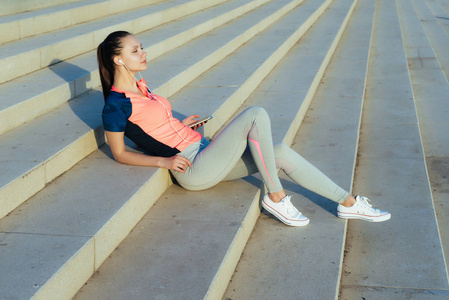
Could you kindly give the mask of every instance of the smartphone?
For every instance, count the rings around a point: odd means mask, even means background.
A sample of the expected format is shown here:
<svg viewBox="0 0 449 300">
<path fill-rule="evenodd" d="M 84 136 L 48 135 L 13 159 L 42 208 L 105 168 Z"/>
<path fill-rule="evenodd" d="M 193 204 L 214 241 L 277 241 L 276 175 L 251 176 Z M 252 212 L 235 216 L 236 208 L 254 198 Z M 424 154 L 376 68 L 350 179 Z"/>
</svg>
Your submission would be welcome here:
<svg viewBox="0 0 449 300">
<path fill-rule="evenodd" d="M 209 116 L 204 118 L 203 118 L 193 122 L 188 125 L 191 128 L 199 124 L 204 123 L 213 118 L 213 116 Z"/>
</svg>

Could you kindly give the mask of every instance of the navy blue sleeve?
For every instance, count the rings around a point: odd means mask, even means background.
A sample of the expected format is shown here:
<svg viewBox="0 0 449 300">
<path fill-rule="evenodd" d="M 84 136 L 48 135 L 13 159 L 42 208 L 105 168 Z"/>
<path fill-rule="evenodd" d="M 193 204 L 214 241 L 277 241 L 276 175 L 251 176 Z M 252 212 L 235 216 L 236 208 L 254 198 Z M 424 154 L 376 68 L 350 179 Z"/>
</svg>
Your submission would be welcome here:
<svg viewBox="0 0 449 300">
<path fill-rule="evenodd" d="M 112 132 L 124 132 L 127 124 L 128 119 L 131 115 L 132 111 L 132 105 L 130 99 L 123 94 L 111 91 L 111 92 L 106 101 L 103 111 L 102 115 L 104 130 Z"/>
</svg>

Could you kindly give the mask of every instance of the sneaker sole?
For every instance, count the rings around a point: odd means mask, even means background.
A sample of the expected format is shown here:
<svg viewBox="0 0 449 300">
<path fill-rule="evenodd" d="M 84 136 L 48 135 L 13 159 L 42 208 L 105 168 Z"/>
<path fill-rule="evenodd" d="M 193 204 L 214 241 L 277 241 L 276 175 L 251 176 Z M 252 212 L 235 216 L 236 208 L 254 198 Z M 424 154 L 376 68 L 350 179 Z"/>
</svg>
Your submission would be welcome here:
<svg viewBox="0 0 449 300">
<path fill-rule="evenodd" d="M 286 218 L 281 214 L 277 211 L 271 207 L 262 200 L 262 205 L 264 209 L 275 216 L 279 220 L 285 224 L 290 226 L 299 227 L 305 226 L 309 224 L 310 220 L 310 219 L 307 218 L 306 220 L 302 221 L 292 221 Z"/>
<path fill-rule="evenodd" d="M 389 220 L 391 218 L 391 214 L 389 213 L 384 215 L 378 216 L 370 216 L 355 214 L 346 213 L 342 213 L 338 212 L 337 214 L 339 218 L 348 219 L 359 219 L 371 222 L 381 222 Z"/>
</svg>

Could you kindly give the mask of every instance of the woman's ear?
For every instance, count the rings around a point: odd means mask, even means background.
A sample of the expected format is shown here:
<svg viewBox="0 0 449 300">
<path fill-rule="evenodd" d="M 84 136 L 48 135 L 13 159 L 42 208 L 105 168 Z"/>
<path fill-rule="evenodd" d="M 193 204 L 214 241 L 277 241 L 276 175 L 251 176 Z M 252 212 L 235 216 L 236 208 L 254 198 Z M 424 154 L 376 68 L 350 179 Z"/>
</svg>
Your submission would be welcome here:
<svg viewBox="0 0 449 300">
<path fill-rule="evenodd" d="M 119 66 L 124 65 L 123 61 L 119 58 L 121 57 L 115 56 L 113 60 L 115 64 Z"/>
</svg>

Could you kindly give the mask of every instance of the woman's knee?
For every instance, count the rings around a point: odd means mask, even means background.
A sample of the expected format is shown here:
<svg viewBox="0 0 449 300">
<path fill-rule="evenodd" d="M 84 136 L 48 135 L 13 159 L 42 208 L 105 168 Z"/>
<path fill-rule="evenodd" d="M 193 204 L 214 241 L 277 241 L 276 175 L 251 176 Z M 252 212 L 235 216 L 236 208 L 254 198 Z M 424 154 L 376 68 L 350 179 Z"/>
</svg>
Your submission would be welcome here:
<svg viewBox="0 0 449 300">
<path fill-rule="evenodd" d="M 287 175 L 290 174 L 297 169 L 297 167 L 301 164 L 304 159 L 301 156 L 288 146 L 282 143 L 274 145 L 274 154 L 277 167 L 282 169 Z"/>
<path fill-rule="evenodd" d="M 263 107 L 255 106 L 251 106 L 244 111 L 244 113 L 253 116 L 254 119 L 269 120 L 269 116 L 267 112 Z"/>
<path fill-rule="evenodd" d="M 288 146 L 282 143 L 280 143 L 274 145 L 274 153 L 276 158 L 285 158 L 289 157 L 292 153 L 291 152 L 295 150 L 293 150 Z"/>
</svg>

